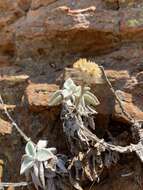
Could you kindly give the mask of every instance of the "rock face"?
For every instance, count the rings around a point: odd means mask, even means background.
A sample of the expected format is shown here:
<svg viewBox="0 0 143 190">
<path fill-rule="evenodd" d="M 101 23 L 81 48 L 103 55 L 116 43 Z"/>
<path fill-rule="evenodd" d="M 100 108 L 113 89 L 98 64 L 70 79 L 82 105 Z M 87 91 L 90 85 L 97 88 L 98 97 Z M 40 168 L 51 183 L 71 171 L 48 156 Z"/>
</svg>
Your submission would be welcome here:
<svg viewBox="0 0 143 190">
<path fill-rule="evenodd" d="M 48 135 L 49 145 L 57 147 L 60 152 L 67 152 L 67 148 L 63 141 L 64 137 L 59 119 L 60 108 L 49 108 L 47 105 L 50 94 L 62 85 L 64 69 L 66 67 L 72 67 L 75 61 L 81 57 L 87 58 L 103 66 L 108 77 L 119 96 L 127 112 L 135 119 L 142 120 L 143 116 L 143 61 L 142 57 L 143 53 L 143 0 L 59 0 L 0 0 L 0 93 L 5 101 L 5 105 L 16 121 L 26 133 L 36 141 L 40 138 L 46 138 Z M 3 176 L 2 181 L 16 181 L 20 180 L 19 174 L 20 160 L 23 153 L 24 143 L 14 129 L 11 129 L 11 125 L 4 113 L 3 107 L 0 104 L 0 160 L 3 160 Z M 127 125 L 128 127 L 129 122 L 122 112 L 118 104 L 107 86 L 99 86 L 94 83 L 92 89 L 99 99 L 102 105 L 97 108 L 100 114 L 97 117 L 97 124 L 102 128 L 106 128 L 110 123 L 119 122 L 119 125 Z M 138 182 L 135 174 L 128 177 L 123 177 L 115 175 L 115 178 L 107 171 L 109 179 L 114 178 L 106 183 L 97 185 L 97 189 L 125 189 L 130 184 L 132 185 L 128 189 L 133 190 L 137 189 Z M 113 166 L 113 174 L 130 173 L 133 165 L 137 165 L 135 159 L 130 166 L 121 167 L 120 163 L 118 168 Z M 0 181 L 1 179 L 1 165 L 0 163 Z M 143 175 L 139 170 L 139 178 Z M 135 173 L 137 169 L 133 169 Z"/>
</svg>

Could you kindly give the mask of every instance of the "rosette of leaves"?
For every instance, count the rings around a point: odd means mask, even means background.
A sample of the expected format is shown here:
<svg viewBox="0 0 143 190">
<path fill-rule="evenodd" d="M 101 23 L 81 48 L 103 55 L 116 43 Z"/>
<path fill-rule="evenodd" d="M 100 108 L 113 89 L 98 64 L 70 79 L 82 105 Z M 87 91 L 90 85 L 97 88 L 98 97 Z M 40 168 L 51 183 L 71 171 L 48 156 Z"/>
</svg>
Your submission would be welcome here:
<svg viewBox="0 0 143 190">
<path fill-rule="evenodd" d="M 59 158 L 55 155 L 56 153 L 56 148 L 46 148 L 47 144 L 47 141 L 41 140 L 37 143 L 37 145 L 30 141 L 26 144 L 25 151 L 26 154 L 23 155 L 22 160 L 20 174 L 26 173 L 24 174 L 27 176 L 31 175 L 32 179 L 33 182 L 37 190 L 39 187 L 45 190 L 46 186 L 51 186 L 52 183 L 53 189 L 54 189 L 53 179 L 56 175 L 56 172 L 61 173 L 65 173 L 67 172 L 64 161 L 60 158 Z M 46 181 L 48 181 L 48 184 L 46 184 Z"/>
<path fill-rule="evenodd" d="M 82 88 L 81 86 L 77 86 L 73 81 L 71 78 L 70 78 L 66 80 L 63 86 L 63 89 L 61 90 L 56 91 L 52 96 L 49 102 L 50 107 L 51 106 L 55 106 L 61 104 L 62 102 L 66 102 L 67 105 L 73 107 L 71 106 L 76 107 L 76 109 L 80 115 L 85 115 L 97 113 L 96 112 L 94 108 L 99 104 L 99 102 L 97 98 L 94 94 L 90 92 L 90 87 L 83 86 L 85 87 Z"/>
</svg>

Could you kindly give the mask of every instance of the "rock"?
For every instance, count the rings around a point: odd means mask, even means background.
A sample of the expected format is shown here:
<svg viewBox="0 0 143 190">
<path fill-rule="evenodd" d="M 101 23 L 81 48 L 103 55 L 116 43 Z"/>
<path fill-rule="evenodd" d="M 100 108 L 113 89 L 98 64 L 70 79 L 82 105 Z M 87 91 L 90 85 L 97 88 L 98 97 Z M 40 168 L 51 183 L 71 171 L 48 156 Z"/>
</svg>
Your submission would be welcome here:
<svg viewBox="0 0 143 190">
<path fill-rule="evenodd" d="M 136 77 L 138 81 L 139 82 L 143 82 L 143 71 L 142 71 L 138 73 Z"/>
<path fill-rule="evenodd" d="M 32 0 L 31 9 L 35 9 L 39 8 L 43 6 L 47 6 L 57 1 L 58 0 Z"/>
<path fill-rule="evenodd" d="M 104 0 L 106 4 L 107 7 L 111 9 L 118 10 L 119 8 L 119 0 Z"/>
<path fill-rule="evenodd" d="M 1 37 L 0 46 L 0 55 L 6 56 L 10 56 L 10 57 L 15 55 L 15 46 L 14 37 L 12 33 L 8 33 L 4 32 L 6 33 L 0 33 L 0 39 Z"/>
<path fill-rule="evenodd" d="M 0 56 L 0 67 L 7 66 L 11 65 L 10 64 L 10 62 L 7 56 Z"/>
<path fill-rule="evenodd" d="M 143 4 L 142 5 L 142 0 L 118 0 L 118 3 L 120 8 L 131 7 L 141 7 Z"/>
<path fill-rule="evenodd" d="M 94 54 L 97 54 L 109 51 L 120 46 L 120 39 L 118 34 L 119 30 L 118 26 L 118 14 L 114 11 L 110 11 L 102 10 L 90 11 L 88 8 L 86 12 L 79 14 L 69 14 L 58 4 L 57 8 L 55 2 L 54 5 L 50 7 L 42 7 L 36 10 L 29 11 L 26 18 L 22 18 L 12 27 L 16 34 L 17 50 L 17 55 L 22 59 L 25 57 L 41 57 L 41 55 L 45 55 L 49 57 L 53 56 L 57 54 L 72 53 L 82 53 L 90 55 L 94 52 Z M 21 43 L 21 39 L 23 39 L 23 43 Z M 71 9 L 73 11 L 75 10 Z"/>
<path fill-rule="evenodd" d="M 121 18 L 120 30 L 122 37 L 122 38 L 124 41 L 128 41 L 141 42 L 143 38 L 143 21 L 142 8 L 133 8 L 131 9 L 126 9 L 120 12 Z"/>
<path fill-rule="evenodd" d="M 143 109 L 141 110 L 138 105 L 137 107 L 135 103 L 134 105 L 134 101 L 132 95 L 121 91 L 118 94 L 118 95 L 120 98 L 122 102 L 124 108 L 127 113 L 129 113 L 129 115 L 133 118 L 137 120 L 142 120 L 143 116 Z M 114 111 L 112 117 L 113 115 L 113 118 L 117 120 L 125 123 L 129 122 L 130 123 L 129 119 L 123 114 L 120 107 L 118 103 L 116 102 Z"/>
<path fill-rule="evenodd" d="M 48 109 L 48 102 L 51 96 L 55 91 L 59 89 L 57 85 L 49 84 L 32 84 L 28 85 L 28 86 L 25 91 L 24 103 L 27 104 L 28 108 L 32 111 L 36 112 L 40 112 L 41 110 Z"/>
<path fill-rule="evenodd" d="M 32 0 L 17 0 L 17 3 L 20 8 L 24 11 L 26 12 L 30 9 Z"/>
<path fill-rule="evenodd" d="M 19 75 L 17 76 L 9 76 L 1 77 L 0 79 L 0 83 L 1 83 L 8 85 L 12 85 L 10 86 L 15 85 L 16 85 L 20 83 L 20 84 L 23 83 L 27 82 L 27 81 L 29 77 L 30 76 L 24 75 Z"/>
<path fill-rule="evenodd" d="M 4 120 L 0 118 L 0 134 L 3 135 L 7 134 L 11 134 L 12 130 L 12 126 L 9 122 L 5 121 Z"/>
<path fill-rule="evenodd" d="M 18 8 L 16 0 L 10 1 L 12 0 L 4 0 L 6 1 L 0 0 L 0 29 L 1 29 L 8 26 L 9 25 L 13 23 L 19 18 L 24 15 L 23 11 L 20 11 L 22 10 Z"/>
</svg>

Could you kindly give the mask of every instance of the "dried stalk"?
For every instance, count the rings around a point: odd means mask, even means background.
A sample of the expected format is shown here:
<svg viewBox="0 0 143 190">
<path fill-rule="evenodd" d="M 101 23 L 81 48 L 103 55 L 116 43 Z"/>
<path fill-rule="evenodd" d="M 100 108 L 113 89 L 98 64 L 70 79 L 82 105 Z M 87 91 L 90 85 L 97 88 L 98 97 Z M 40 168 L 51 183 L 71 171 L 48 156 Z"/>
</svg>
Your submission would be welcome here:
<svg viewBox="0 0 143 190">
<path fill-rule="evenodd" d="M 117 101 L 118 102 L 123 114 L 127 117 L 132 124 L 136 121 L 131 117 L 129 113 L 127 112 L 126 111 L 122 103 L 122 102 L 116 93 L 116 92 L 112 86 L 112 85 L 109 80 L 108 77 L 107 77 L 104 69 L 103 66 L 100 66 L 100 68 L 103 74 L 103 76 L 108 86 L 115 97 L 115 98 Z"/>
<path fill-rule="evenodd" d="M 26 142 L 30 141 L 30 139 L 19 127 L 10 115 L 8 111 L 6 106 L 5 105 L 1 95 L 0 96 L 0 102 L 2 105 L 4 109 L 4 112 L 8 118 L 11 122 L 13 126 L 14 128 L 15 126 L 15 128 L 24 139 Z"/>
<path fill-rule="evenodd" d="M 24 186 L 22 187 L 27 186 L 32 183 L 23 182 L 15 183 L 10 183 L 2 182 L 4 183 L 0 183 L 0 188 L 3 187 L 7 187 L 11 186 L 15 187 L 19 187 Z"/>
</svg>

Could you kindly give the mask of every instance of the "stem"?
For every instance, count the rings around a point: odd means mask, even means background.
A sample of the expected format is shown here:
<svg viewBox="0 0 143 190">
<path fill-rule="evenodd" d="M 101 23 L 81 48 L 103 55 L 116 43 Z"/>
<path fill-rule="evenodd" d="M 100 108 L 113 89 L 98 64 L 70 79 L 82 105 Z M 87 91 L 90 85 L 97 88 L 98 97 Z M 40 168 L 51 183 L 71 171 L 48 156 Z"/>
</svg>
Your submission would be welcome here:
<svg viewBox="0 0 143 190">
<path fill-rule="evenodd" d="M 28 142 L 29 140 L 30 142 L 30 138 L 28 137 L 27 136 L 19 127 L 10 115 L 5 105 L 1 95 L 0 96 L 0 103 L 3 105 L 4 111 L 6 115 L 11 122 L 13 126 L 14 128 L 15 126 L 15 128 L 24 139 L 24 140 Z"/>
<path fill-rule="evenodd" d="M 122 113 L 131 121 L 132 125 L 135 121 L 131 116 L 130 114 L 126 112 L 121 100 L 120 99 L 116 93 L 117 92 L 113 89 L 112 85 L 107 77 L 104 69 L 103 66 L 100 66 L 100 68 L 103 74 L 103 76 L 108 86 L 115 97 L 115 98 L 119 104 L 120 107 L 122 111 Z"/>
<path fill-rule="evenodd" d="M 7 187 L 11 186 L 15 187 L 26 186 L 30 184 L 31 183 L 24 182 L 14 183 L 10 183 L 2 182 L 4 183 L 0 183 L 0 187 Z"/>
</svg>

